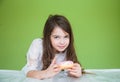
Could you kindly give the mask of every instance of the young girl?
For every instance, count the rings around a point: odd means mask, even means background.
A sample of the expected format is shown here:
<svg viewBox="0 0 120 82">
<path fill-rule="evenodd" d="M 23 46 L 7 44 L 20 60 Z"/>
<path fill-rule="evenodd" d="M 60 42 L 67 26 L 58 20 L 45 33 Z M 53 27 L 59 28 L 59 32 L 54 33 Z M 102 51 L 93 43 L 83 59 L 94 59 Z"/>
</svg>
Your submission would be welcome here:
<svg viewBox="0 0 120 82">
<path fill-rule="evenodd" d="M 64 16 L 58 15 L 50 15 L 47 20 L 44 27 L 43 33 L 43 37 L 41 40 L 40 38 L 33 40 L 33 41 L 28 51 L 27 56 L 27 63 L 23 69 L 27 77 L 35 78 L 40 79 L 44 79 L 53 77 L 57 74 L 62 70 L 60 67 L 60 63 L 64 61 L 71 61 L 73 62 L 73 66 L 70 68 L 68 68 L 66 69 L 68 74 L 67 75 L 69 76 L 78 78 L 79 77 L 82 75 L 82 71 L 83 71 L 81 66 L 77 58 L 74 46 L 74 40 L 72 31 L 71 26 L 69 22 Z"/>
</svg>

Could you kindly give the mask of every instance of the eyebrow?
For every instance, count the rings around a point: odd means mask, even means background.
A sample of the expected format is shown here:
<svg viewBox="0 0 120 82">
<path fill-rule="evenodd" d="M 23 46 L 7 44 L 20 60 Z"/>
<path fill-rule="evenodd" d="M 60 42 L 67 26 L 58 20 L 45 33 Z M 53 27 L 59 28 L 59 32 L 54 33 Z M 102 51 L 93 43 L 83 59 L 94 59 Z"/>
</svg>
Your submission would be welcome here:
<svg viewBox="0 0 120 82">
<path fill-rule="evenodd" d="M 61 35 L 54 34 L 52 35 L 50 36 L 59 36 Z M 69 34 L 64 35 L 67 36 L 69 36 Z"/>
</svg>

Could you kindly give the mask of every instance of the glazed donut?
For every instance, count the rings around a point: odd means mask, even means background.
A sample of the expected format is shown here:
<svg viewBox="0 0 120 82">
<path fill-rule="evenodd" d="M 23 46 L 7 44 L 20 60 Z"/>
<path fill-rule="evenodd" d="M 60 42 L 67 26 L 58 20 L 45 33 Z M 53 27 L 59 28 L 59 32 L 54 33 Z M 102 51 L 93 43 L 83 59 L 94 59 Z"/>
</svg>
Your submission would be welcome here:
<svg viewBox="0 0 120 82">
<path fill-rule="evenodd" d="M 66 61 L 59 63 L 60 68 L 63 69 L 67 69 L 73 67 L 73 62 L 71 61 Z"/>
</svg>

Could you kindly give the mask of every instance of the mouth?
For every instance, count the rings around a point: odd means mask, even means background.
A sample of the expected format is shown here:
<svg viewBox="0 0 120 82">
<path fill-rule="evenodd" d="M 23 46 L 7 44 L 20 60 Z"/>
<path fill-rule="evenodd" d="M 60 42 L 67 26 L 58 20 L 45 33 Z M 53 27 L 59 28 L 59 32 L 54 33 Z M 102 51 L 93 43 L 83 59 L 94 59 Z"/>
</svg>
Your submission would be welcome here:
<svg viewBox="0 0 120 82">
<path fill-rule="evenodd" d="M 64 46 L 57 46 L 61 49 L 64 49 L 66 47 Z"/>
</svg>

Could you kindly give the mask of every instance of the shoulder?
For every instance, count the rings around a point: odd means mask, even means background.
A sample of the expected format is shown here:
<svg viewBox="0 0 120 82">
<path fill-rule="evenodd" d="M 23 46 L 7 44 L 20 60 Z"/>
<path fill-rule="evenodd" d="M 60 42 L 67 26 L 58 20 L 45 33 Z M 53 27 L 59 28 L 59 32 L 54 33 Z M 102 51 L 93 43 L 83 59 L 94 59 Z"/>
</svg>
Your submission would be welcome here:
<svg viewBox="0 0 120 82">
<path fill-rule="evenodd" d="M 42 42 L 43 42 L 41 38 L 37 38 L 33 40 L 31 44 L 29 49 L 31 50 L 29 51 L 34 51 L 35 52 L 40 50 L 41 48 L 42 50 L 42 45 L 43 47 Z"/>
<path fill-rule="evenodd" d="M 33 43 L 42 43 L 43 40 L 41 38 L 37 38 L 33 40 Z"/>
<path fill-rule="evenodd" d="M 32 45 L 37 45 L 35 46 L 39 45 L 42 45 L 43 40 L 41 38 L 37 38 L 32 41 Z"/>
<path fill-rule="evenodd" d="M 42 46 L 42 39 L 41 38 L 37 38 L 33 40 L 29 48 L 28 53 L 27 53 L 30 57 L 35 59 L 35 58 L 39 57 L 40 54 L 42 54 L 43 47 Z"/>
</svg>

